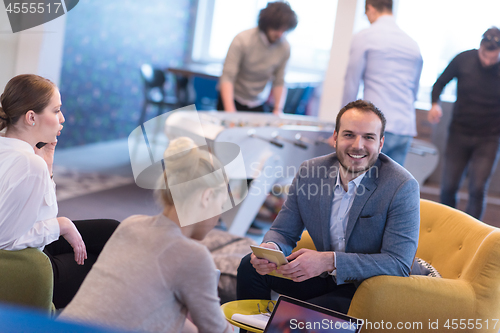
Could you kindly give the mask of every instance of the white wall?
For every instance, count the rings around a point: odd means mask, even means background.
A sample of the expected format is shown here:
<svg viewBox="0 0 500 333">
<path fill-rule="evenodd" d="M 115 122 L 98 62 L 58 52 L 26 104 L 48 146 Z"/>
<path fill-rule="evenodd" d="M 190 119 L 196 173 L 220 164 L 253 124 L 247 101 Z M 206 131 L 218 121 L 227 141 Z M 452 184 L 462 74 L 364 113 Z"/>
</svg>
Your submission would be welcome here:
<svg viewBox="0 0 500 333">
<path fill-rule="evenodd" d="M 19 34 L 13 34 L 8 19 L 7 14 L 3 6 L 0 6 L 0 75 L 0 93 L 4 90 L 5 85 L 12 76 L 14 76 Z"/>
<path fill-rule="evenodd" d="M 65 15 L 42 25 L 23 31 L 14 34 L 11 29 L 7 14 L 2 5 L 0 11 L 0 92 L 2 92 L 6 84 L 13 76 L 28 73 L 36 74 L 48 78 L 57 85 L 59 84 L 61 71 L 65 28 Z"/>
<path fill-rule="evenodd" d="M 335 121 L 336 116 L 341 107 L 341 102 L 344 85 L 344 77 L 349 57 L 349 50 L 355 21 L 357 4 L 361 1 L 345 0 L 339 0 L 338 4 L 336 20 L 330 58 L 323 85 L 319 113 L 319 118 L 325 121 Z M 363 4 L 364 7 L 364 0 L 362 0 Z"/>
</svg>

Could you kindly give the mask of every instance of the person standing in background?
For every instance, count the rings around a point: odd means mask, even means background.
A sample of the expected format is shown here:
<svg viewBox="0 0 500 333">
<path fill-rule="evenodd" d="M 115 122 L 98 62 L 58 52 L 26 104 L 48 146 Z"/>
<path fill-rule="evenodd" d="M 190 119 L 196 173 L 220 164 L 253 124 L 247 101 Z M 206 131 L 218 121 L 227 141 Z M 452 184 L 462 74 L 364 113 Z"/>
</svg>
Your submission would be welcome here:
<svg viewBox="0 0 500 333">
<path fill-rule="evenodd" d="M 349 63 L 346 71 L 342 105 L 346 104 L 357 99 L 358 92 L 361 81 L 364 85 L 364 99 L 370 101 L 379 107 L 386 114 L 387 122 L 383 152 L 401 165 L 403 165 L 413 137 L 417 134 L 414 103 L 417 97 L 423 61 L 418 44 L 400 28 L 396 24 L 392 11 L 393 5 L 393 0 L 366 0 L 365 13 L 372 26 L 353 36 L 351 45 Z"/>
<path fill-rule="evenodd" d="M 438 123 L 442 115 L 439 98 L 443 89 L 453 78 L 457 78 L 457 98 L 454 104 L 445 152 L 441 186 L 440 202 L 455 208 L 457 201 L 457 192 L 462 182 L 466 168 L 469 179 L 469 199 L 465 212 L 478 219 L 482 219 L 486 202 L 486 195 L 491 175 L 498 161 L 500 136 L 500 30 L 493 26 L 483 34 L 479 49 L 468 50 L 457 55 L 449 64 L 434 84 L 432 92 L 432 107 L 428 114 L 428 120 L 434 124 Z"/>
<path fill-rule="evenodd" d="M 219 110 L 228 112 L 245 111 L 264 111 L 264 104 L 270 95 L 268 82 L 272 81 L 271 95 L 274 99 L 274 106 L 273 113 L 278 114 L 282 112 L 285 68 L 290 56 L 290 46 L 283 35 L 296 28 L 298 21 L 295 13 L 287 2 L 278 1 L 268 3 L 266 8 L 261 9 L 258 20 L 258 27 L 243 31 L 234 38 L 230 46 L 224 63 L 223 72 L 218 84 L 220 91 L 217 108 Z"/>
</svg>

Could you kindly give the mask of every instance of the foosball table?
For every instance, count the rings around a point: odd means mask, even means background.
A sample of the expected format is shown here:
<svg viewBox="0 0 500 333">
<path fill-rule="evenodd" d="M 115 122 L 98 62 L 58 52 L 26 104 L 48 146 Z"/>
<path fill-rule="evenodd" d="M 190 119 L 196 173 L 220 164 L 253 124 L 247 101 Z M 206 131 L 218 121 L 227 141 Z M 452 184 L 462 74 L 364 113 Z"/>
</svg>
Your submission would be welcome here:
<svg viewBox="0 0 500 333">
<path fill-rule="evenodd" d="M 239 152 L 243 162 L 244 170 L 228 170 L 227 165 L 232 162 L 223 157 L 232 190 L 232 195 L 237 197 L 234 208 L 224 213 L 221 218 L 228 227 L 228 231 L 233 234 L 243 236 L 247 231 L 274 185 L 278 182 L 291 181 L 303 161 L 319 156 L 331 153 L 333 149 L 326 140 L 333 134 L 334 124 L 320 121 L 316 118 L 307 116 L 287 115 L 276 116 L 272 114 L 245 112 L 229 113 L 213 111 L 196 112 L 192 111 L 176 111 L 167 118 L 165 130 L 169 139 L 184 136 L 190 137 L 199 145 L 213 145 L 213 151 L 218 158 L 225 153 L 219 150 L 227 148 L 216 143 L 232 143 L 239 146 Z M 246 192 L 246 179 L 251 180 Z"/>
</svg>

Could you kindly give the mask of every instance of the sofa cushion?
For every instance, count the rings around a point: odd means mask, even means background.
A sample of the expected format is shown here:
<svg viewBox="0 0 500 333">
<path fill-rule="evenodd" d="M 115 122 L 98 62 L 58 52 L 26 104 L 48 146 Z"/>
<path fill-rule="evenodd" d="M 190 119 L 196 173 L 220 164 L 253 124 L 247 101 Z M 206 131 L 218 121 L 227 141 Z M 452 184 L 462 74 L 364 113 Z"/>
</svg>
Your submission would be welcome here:
<svg viewBox="0 0 500 333">
<path fill-rule="evenodd" d="M 416 257 L 414 260 L 410 275 L 425 275 L 431 277 L 433 277 L 442 278 L 442 277 L 438 271 L 430 264 L 422 259 Z"/>
</svg>

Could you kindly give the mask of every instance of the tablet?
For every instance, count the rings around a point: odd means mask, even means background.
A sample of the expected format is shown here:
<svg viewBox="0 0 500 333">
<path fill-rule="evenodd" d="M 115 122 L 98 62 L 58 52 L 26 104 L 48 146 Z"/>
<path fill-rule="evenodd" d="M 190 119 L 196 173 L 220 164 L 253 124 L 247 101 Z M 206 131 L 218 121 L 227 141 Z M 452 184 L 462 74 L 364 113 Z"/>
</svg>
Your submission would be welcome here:
<svg viewBox="0 0 500 333">
<path fill-rule="evenodd" d="M 250 245 L 251 248 L 256 257 L 263 259 L 266 259 L 270 262 L 275 263 L 278 267 L 284 264 L 287 264 L 288 262 L 282 251 L 258 246 L 254 245 Z M 292 280 L 288 278 L 278 273 L 275 270 L 268 274 L 269 275 Z"/>
</svg>

